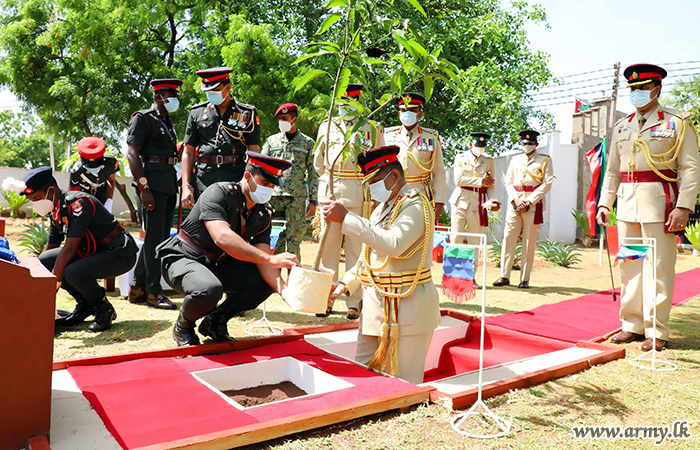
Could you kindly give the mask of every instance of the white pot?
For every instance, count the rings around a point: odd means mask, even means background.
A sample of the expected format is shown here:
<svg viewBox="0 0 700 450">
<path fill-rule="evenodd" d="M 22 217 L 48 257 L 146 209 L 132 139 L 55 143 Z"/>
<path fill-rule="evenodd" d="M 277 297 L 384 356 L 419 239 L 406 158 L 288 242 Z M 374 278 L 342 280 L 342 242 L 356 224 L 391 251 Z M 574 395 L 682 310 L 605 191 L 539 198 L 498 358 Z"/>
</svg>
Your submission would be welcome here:
<svg viewBox="0 0 700 450">
<path fill-rule="evenodd" d="M 697 248 L 693 248 L 692 252 L 692 256 L 700 256 L 700 250 Z"/>
</svg>

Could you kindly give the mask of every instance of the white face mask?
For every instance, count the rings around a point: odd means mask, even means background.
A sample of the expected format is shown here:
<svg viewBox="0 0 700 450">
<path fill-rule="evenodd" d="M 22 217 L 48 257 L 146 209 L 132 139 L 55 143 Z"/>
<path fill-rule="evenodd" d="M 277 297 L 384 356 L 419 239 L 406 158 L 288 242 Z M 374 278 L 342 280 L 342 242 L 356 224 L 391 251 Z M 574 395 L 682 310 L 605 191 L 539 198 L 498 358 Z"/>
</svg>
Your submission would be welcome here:
<svg viewBox="0 0 700 450">
<path fill-rule="evenodd" d="M 400 111 L 399 116 L 401 121 L 403 125 L 408 126 L 412 126 L 416 124 L 417 122 L 417 113 L 409 111 Z"/>
<path fill-rule="evenodd" d="M 370 190 L 371 198 L 376 201 L 380 203 L 384 203 L 390 198 L 391 194 L 391 190 L 396 184 L 390 189 L 387 189 L 384 182 L 389 175 L 388 173 L 382 180 L 373 183 L 369 185 Z"/>
<path fill-rule="evenodd" d="M 521 147 L 525 153 L 529 155 L 530 154 L 535 151 L 535 150 L 537 146 L 534 144 L 522 144 Z"/>
<path fill-rule="evenodd" d="M 252 201 L 258 204 L 262 204 L 266 203 L 271 199 L 273 192 L 273 188 L 256 184 L 256 190 L 252 191 L 250 188 L 250 182 L 248 183 L 249 189 L 249 193 Z"/>
<path fill-rule="evenodd" d="M 206 94 L 207 97 L 209 102 L 213 105 L 217 106 L 221 104 L 224 100 L 223 94 L 222 96 L 223 91 L 207 91 Z"/>
<path fill-rule="evenodd" d="M 484 153 L 485 147 L 472 146 L 472 153 L 477 157 L 479 157 Z"/>
<path fill-rule="evenodd" d="M 630 103 L 637 109 L 643 108 L 649 104 L 653 99 L 651 98 L 651 94 L 655 88 L 651 90 L 644 90 L 638 89 L 631 92 L 629 99 Z"/>
<path fill-rule="evenodd" d="M 164 106 L 168 113 L 172 113 L 176 111 L 179 107 L 179 98 L 175 97 L 171 97 L 169 98 L 165 98 L 163 99 L 164 103 Z"/>
<path fill-rule="evenodd" d="M 32 207 L 34 211 L 42 217 L 47 215 L 54 209 L 54 204 L 53 200 L 48 200 L 48 194 L 51 189 L 54 189 L 52 185 L 47 191 L 44 199 L 36 201 L 33 201 Z"/>
<path fill-rule="evenodd" d="M 292 124 L 289 122 L 281 120 L 279 120 L 279 128 L 281 132 L 286 133 L 290 132 L 290 131 L 292 128 Z"/>
</svg>

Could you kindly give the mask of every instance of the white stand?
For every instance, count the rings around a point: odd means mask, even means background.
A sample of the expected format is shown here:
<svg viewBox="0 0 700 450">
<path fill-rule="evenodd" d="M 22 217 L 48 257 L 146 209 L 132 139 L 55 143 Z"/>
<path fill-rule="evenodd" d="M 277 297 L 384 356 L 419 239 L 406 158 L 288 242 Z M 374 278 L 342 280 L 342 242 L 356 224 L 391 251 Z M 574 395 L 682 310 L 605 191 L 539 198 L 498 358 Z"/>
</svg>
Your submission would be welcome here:
<svg viewBox="0 0 700 450">
<path fill-rule="evenodd" d="M 485 305 L 486 293 L 485 289 L 486 281 L 486 262 L 487 258 L 486 235 L 482 234 L 458 232 L 448 232 L 446 234 L 455 236 L 478 237 L 480 241 L 478 247 L 482 252 L 482 276 L 481 291 L 482 295 L 481 308 L 481 324 L 479 358 L 478 387 L 478 395 L 477 400 L 468 411 L 457 415 L 451 419 L 451 427 L 457 432 L 462 435 L 474 438 L 492 438 L 501 437 L 509 433 L 511 426 L 510 422 L 503 419 L 498 416 L 489 409 L 482 399 L 483 377 L 483 358 L 485 334 Z M 489 434 L 470 433 L 461 428 L 465 421 L 470 417 L 481 418 L 484 423 L 480 424 L 482 428 L 490 421 L 499 431 Z"/>
<path fill-rule="evenodd" d="M 627 243 L 631 244 L 635 243 L 645 245 L 649 245 L 652 253 L 653 294 L 652 298 L 653 304 L 651 319 L 653 324 L 652 333 L 652 349 L 634 358 L 628 360 L 629 363 L 637 367 L 654 371 L 673 371 L 678 369 L 677 365 L 671 362 L 656 349 L 656 324 L 657 280 L 657 251 L 655 238 L 624 238 L 621 243 L 623 245 Z M 642 266 L 642 277 L 643 275 L 643 264 Z M 649 257 L 648 253 L 644 258 Z M 642 280 L 642 286 L 644 285 Z"/>
<path fill-rule="evenodd" d="M 248 335 L 259 336 L 263 336 L 278 335 L 284 333 L 281 327 L 273 326 L 266 316 L 266 299 L 263 303 L 263 317 L 244 330 Z M 282 230 L 286 229 L 286 221 L 280 220 L 273 220 L 272 225 L 280 226 Z"/>
</svg>

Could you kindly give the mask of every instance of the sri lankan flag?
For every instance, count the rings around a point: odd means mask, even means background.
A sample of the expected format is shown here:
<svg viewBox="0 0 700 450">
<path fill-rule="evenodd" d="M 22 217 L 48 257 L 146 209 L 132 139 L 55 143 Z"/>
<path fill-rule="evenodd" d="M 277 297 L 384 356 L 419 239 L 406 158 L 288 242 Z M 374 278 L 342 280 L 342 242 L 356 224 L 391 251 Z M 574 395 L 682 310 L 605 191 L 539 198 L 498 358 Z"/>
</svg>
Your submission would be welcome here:
<svg viewBox="0 0 700 450">
<path fill-rule="evenodd" d="M 476 246 L 461 244 L 453 244 L 445 243 L 443 255 L 443 268 L 442 291 L 449 299 L 457 303 L 463 303 L 475 297 L 474 277 Z"/>
</svg>

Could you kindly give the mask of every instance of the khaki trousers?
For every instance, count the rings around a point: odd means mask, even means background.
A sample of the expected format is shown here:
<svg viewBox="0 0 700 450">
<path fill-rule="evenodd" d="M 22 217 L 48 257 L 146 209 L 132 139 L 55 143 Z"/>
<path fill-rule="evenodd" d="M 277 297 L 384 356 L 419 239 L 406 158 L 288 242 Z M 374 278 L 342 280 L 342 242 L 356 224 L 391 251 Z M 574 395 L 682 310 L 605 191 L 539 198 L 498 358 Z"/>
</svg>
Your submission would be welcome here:
<svg viewBox="0 0 700 450">
<path fill-rule="evenodd" d="M 322 218 L 322 227 L 329 226 L 327 238 L 321 257 L 321 264 L 325 267 L 335 271 L 334 280 L 338 280 L 338 273 L 341 245 L 345 237 L 345 266 L 347 271 L 355 265 L 359 257 L 362 246 L 362 242 L 353 237 L 342 235 L 342 223 L 328 223 Z M 346 298 L 346 303 L 348 308 L 355 308 L 359 311 L 361 307 L 362 293 L 362 289 L 358 289 L 352 296 Z M 362 206 L 355 208 L 347 208 L 349 211 L 361 216 L 362 214 Z"/>
<path fill-rule="evenodd" d="M 398 344 L 398 352 L 399 378 L 414 384 L 419 384 L 423 383 L 425 363 L 428 349 L 433 335 L 432 329 L 430 332 L 412 335 L 403 335 L 400 333 Z M 370 362 L 379 346 L 380 340 L 380 336 L 371 336 L 358 332 L 358 338 L 355 359 L 358 362 L 365 365 Z"/>
<path fill-rule="evenodd" d="M 656 338 L 668 340 L 670 332 L 669 325 L 675 278 L 675 265 L 677 253 L 675 235 L 664 233 L 664 224 L 660 222 L 652 223 L 639 223 L 618 221 L 618 226 L 620 245 L 624 238 L 656 238 L 657 253 L 656 258 L 657 281 L 656 286 L 656 295 L 654 299 L 653 270 L 654 261 L 650 251 L 646 258 L 630 261 L 624 261 L 619 264 L 622 284 L 621 293 L 620 318 L 622 322 L 622 330 L 644 335 L 652 338 L 653 325 L 651 318 L 654 302 L 656 302 Z"/>
<path fill-rule="evenodd" d="M 521 230 L 523 235 L 522 244 L 521 269 L 521 281 L 529 281 L 532 268 L 534 261 L 539 225 L 534 224 L 535 212 L 535 205 L 531 206 L 529 211 L 518 213 L 510 204 L 507 209 L 504 231 L 501 260 L 501 277 L 510 279 L 511 272 L 515 256 L 515 252 L 517 244 L 517 240 Z"/>
</svg>

